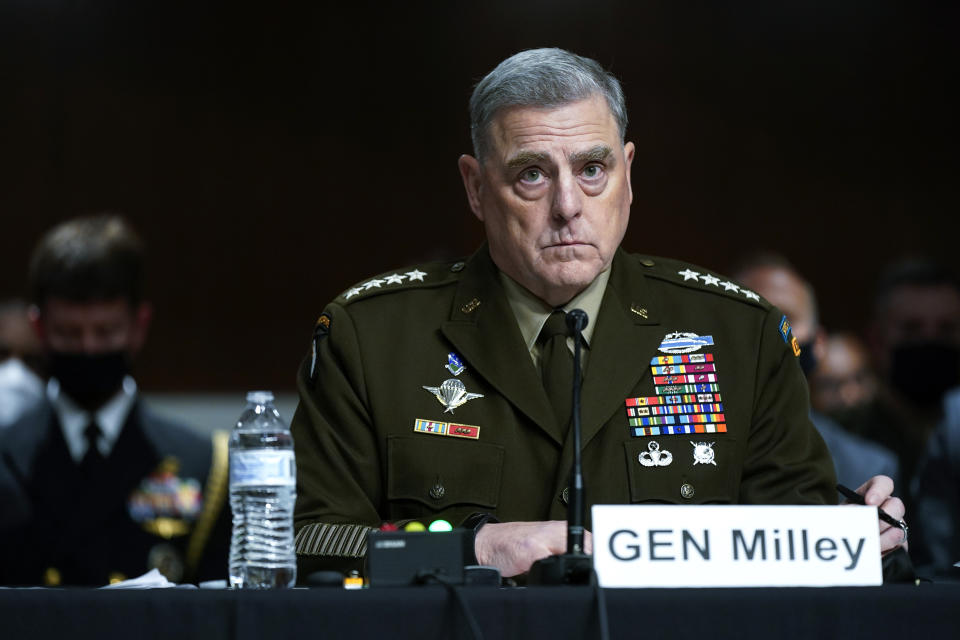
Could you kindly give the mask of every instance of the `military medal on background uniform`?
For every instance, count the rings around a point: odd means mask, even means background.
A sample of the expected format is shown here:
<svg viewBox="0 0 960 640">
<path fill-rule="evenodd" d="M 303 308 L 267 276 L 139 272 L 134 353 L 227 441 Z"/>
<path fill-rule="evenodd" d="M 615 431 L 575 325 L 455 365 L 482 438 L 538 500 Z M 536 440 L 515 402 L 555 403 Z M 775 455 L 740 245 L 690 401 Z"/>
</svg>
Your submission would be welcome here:
<svg viewBox="0 0 960 640">
<path fill-rule="evenodd" d="M 166 457 L 158 466 L 153 473 L 142 480 L 137 489 L 132 492 L 128 500 L 128 510 L 130 517 L 146 531 L 164 540 L 168 540 L 186 535 L 191 531 L 192 524 L 198 517 L 204 504 L 200 484 L 196 479 L 178 477 L 179 463 L 174 457 Z M 159 569 L 169 581 L 178 582 L 184 576 L 184 559 L 180 551 L 173 545 L 161 541 L 148 550 L 147 567 Z"/>
</svg>

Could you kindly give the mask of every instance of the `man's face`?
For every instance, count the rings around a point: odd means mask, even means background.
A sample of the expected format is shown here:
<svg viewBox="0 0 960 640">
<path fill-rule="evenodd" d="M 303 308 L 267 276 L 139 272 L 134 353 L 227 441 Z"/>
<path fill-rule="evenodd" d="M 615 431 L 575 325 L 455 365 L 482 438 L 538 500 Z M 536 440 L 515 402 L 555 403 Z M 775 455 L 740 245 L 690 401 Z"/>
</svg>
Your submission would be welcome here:
<svg viewBox="0 0 960 640">
<path fill-rule="evenodd" d="M 562 305 L 588 286 L 600 272 L 608 268 L 625 232 L 632 198 L 630 167 L 635 149 L 632 143 L 621 145 L 618 127 L 603 96 L 597 96 L 550 109 L 519 107 L 504 109 L 495 117 L 490 129 L 490 150 L 482 165 L 469 155 L 460 158 L 460 169 L 473 213 L 483 222 L 493 260 L 501 270 L 553 307 Z"/>
<path fill-rule="evenodd" d="M 938 342 L 960 347 L 960 295 L 953 287 L 946 285 L 930 286 L 903 286 L 891 292 L 886 305 L 880 316 L 873 335 L 873 344 L 879 367 L 884 373 L 890 370 L 892 350 L 902 344 L 914 342 Z"/>
<path fill-rule="evenodd" d="M 802 280 L 789 270 L 779 266 L 759 266 L 738 275 L 739 280 L 746 286 L 761 295 L 781 310 L 787 317 L 792 327 L 792 333 L 801 344 L 807 344 L 814 339 L 818 328 L 815 324 L 813 304 L 809 293 Z"/>
<path fill-rule="evenodd" d="M 121 351 L 134 355 L 141 347 L 145 338 L 151 310 L 145 303 L 133 308 L 127 300 L 121 298 L 103 301 L 77 302 L 61 298 L 50 298 L 44 304 L 42 309 L 33 318 L 35 328 L 46 348 L 56 352 L 98 354 Z"/>
<path fill-rule="evenodd" d="M 820 362 L 811 384 L 811 402 L 819 411 L 828 412 L 850 410 L 867 404 L 872 400 L 876 387 L 876 380 L 871 368 L 866 350 L 858 338 L 842 334 L 832 336 L 827 339 L 824 351 L 824 357 Z"/>
</svg>

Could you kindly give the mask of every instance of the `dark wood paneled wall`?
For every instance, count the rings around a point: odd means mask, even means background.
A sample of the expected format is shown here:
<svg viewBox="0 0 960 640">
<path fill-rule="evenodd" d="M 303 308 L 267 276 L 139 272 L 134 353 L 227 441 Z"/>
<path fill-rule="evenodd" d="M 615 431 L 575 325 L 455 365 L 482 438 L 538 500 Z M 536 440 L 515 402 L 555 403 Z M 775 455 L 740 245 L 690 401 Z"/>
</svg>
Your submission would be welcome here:
<svg viewBox="0 0 960 640">
<path fill-rule="evenodd" d="M 680 257 L 723 271 L 745 249 L 768 248 L 785 252 L 817 286 L 828 326 L 854 329 L 864 321 L 872 280 L 884 262 L 904 253 L 921 252 L 952 261 L 958 231 L 955 72 L 957 9 L 948 3 L 900 2 L 585 2 L 534 0 L 526 2 L 356 3 L 303 10 L 304 3 L 201 3 L 7 0 L 0 5 L 0 206 L 2 214 L 0 298 L 24 294 L 28 252 L 43 230 L 68 216 L 105 209 L 123 210 L 143 233 L 149 247 L 149 288 L 157 310 L 153 336 L 139 366 L 139 378 L 151 389 L 212 390 L 245 387 L 291 388 L 316 316 L 329 298 L 370 274 L 419 260 L 467 254 L 481 241 L 481 230 L 466 206 L 455 162 L 469 148 L 466 102 L 473 83 L 505 56 L 524 48 L 559 45 L 596 58 L 622 78 L 630 110 L 629 138 L 636 142 L 633 221 L 625 243 L 630 250 Z"/>
</svg>

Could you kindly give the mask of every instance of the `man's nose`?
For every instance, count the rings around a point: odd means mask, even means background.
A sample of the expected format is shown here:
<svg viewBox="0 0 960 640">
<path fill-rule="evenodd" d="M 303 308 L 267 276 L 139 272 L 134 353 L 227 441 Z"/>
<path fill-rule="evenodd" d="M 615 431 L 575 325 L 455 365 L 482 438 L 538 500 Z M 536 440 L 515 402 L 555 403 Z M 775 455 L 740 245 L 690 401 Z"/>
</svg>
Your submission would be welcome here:
<svg viewBox="0 0 960 640">
<path fill-rule="evenodd" d="M 97 354 L 110 350 L 109 342 L 101 335 L 93 331 L 87 331 L 82 334 L 80 347 L 82 351 L 87 354 Z"/>
<path fill-rule="evenodd" d="M 559 218 L 566 220 L 572 219 L 581 213 L 583 194 L 581 189 L 575 177 L 570 172 L 561 172 L 555 183 L 555 190 L 553 196 L 552 213 Z"/>
</svg>

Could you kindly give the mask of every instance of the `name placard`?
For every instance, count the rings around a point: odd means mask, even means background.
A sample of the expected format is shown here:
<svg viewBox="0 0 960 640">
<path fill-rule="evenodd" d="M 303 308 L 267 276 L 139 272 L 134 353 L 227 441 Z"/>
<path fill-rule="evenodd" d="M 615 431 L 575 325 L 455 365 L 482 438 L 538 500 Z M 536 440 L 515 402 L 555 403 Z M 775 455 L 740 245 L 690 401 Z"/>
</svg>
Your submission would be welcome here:
<svg viewBox="0 0 960 640">
<path fill-rule="evenodd" d="M 596 505 L 592 507 L 594 563 L 601 587 L 659 587 L 849 586 L 881 585 L 882 579 L 877 513 L 875 506 L 780 506 Z"/>
</svg>

